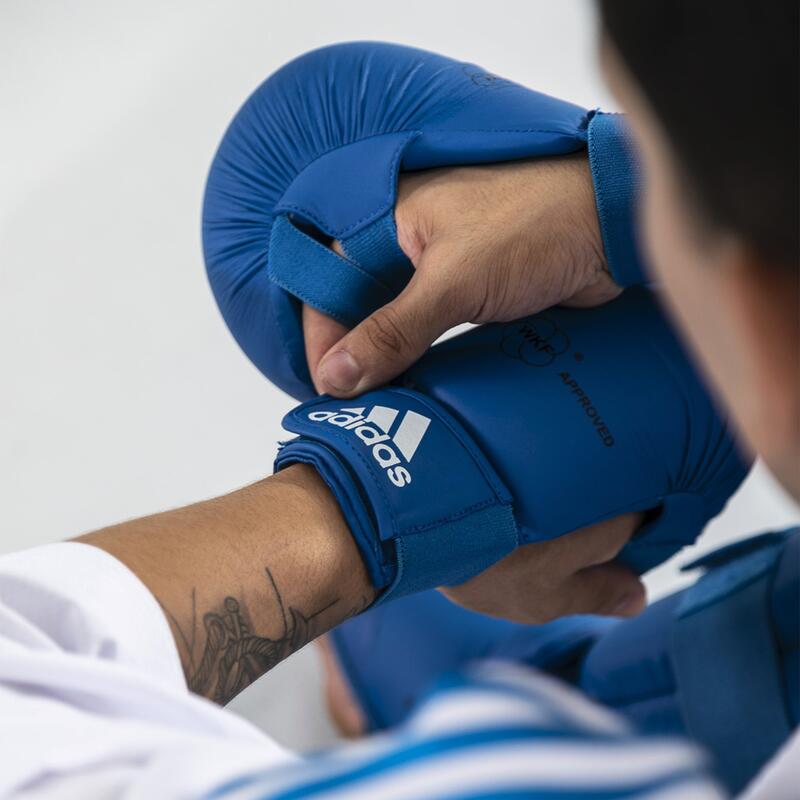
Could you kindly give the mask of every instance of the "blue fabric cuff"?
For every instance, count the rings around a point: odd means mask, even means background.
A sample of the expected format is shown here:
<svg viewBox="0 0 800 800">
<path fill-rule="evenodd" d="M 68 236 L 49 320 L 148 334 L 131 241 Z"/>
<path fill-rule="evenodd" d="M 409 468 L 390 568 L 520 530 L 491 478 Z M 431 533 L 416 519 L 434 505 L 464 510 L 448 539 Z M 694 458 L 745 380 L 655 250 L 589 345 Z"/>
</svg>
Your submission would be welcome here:
<svg viewBox="0 0 800 800">
<path fill-rule="evenodd" d="M 376 589 L 387 589 L 379 601 L 442 585 L 461 583 L 496 562 L 519 544 L 519 534 L 507 488 L 464 429 L 440 404 L 418 393 L 396 387 L 366 393 L 353 402 L 321 396 L 298 407 L 283 419 L 284 428 L 300 435 L 282 445 L 275 462 L 276 471 L 298 461 L 313 465 L 336 497 Z"/>
<path fill-rule="evenodd" d="M 640 184 L 638 166 L 634 159 L 631 138 L 626 126 L 624 115 L 596 112 L 588 124 L 588 151 L 597 208 L 606 256 L 611 274 L 618 285 L 625 287 L 644 283 L 648 280 L 638 245 L 635 215 L 635 203 Z"/>
</svg>

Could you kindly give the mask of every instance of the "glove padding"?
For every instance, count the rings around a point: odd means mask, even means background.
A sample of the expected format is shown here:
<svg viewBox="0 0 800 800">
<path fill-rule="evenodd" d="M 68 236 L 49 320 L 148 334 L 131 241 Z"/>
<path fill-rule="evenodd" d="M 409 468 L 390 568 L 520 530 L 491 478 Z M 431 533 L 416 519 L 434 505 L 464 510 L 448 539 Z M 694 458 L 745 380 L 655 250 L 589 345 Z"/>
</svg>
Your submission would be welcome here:
<svg viewBox="0 0 800 800">
<path fill-rule="evenodd" d="M 300 300 L 352 327 L 401 293 L 414 269 L 397 244 L 394 216 L 398 171 L 559 155 L 597 146 L 591 167 L 599 195 L 599 182 L 614 183 L 613 170 L 603 171 L 601 160 L 609 161 L 624 178 L 632 172 L 624 166 L 620 117 L 591 112 L 499 78 L 480 67 L 417 49 L 380 43 L 357 43 L 327 47 L 301 56 L 272 75 L 249 98 L 228 128 L 209 173 L 203 212 L 203 241 L 209 280 L 225 320 L 242 349 L 270 380 L 301 401 L 315 394 L 304 354 Z M 635 260 L 626 210 L 630 193 L 613 184 L 598 203 L 608 261 L 619 283 L 624 260 Z M 343 259 L 324 244 L 338 238 L 347 256 Z"/>
<path fill-rule="evenodd" d="M 284 427 L 300 436 L 281 447 L 275 469 L 300 461 L 313 464 L 337 497 L 375 586 L 389 597 L 467 580 L 522 544 L 550 539 L 627 512 L 651 512 L 648 521 L 621 553 L 619 559 L 640 573 L 652 568 L 695 539 L 710 518 L 717 514 L 747 472 L 733 441 L 649 290 L 633 287 L 611 303 L 592 309 L 556 308 L 514 323 L 483 326 L 436 346 L 405 375 L 402 387 L 389 387 L 344 401 L 324 396 L 302 405 L 285 417 Z"/>
</svg>

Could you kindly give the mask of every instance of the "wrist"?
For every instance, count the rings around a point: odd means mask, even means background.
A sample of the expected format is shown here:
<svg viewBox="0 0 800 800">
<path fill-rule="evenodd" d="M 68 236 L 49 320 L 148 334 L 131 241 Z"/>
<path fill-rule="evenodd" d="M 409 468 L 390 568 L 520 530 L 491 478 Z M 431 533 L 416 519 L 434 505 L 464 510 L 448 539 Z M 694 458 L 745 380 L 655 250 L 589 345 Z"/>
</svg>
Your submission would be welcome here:
<svg viewBox="0 0 800 800">
<path fill-rule="evenodd" d="M 314 577 L 308 588 L 322 601 L 328 596 L 337 598 L 336 608 L 331 610 L 337 618 L 331 624 L 337 623 L 368 606 L 375 600 L 376 592 L 371 583 L 362 557 L 345 520 L 338 502 L 315 468 L 305 463 L 297 463 L 289 466 L 269 478 L 270 490 L 279 493 L 279 502 L 289 516 L 287 528 L 302 538 L 309 578 Z"/>
<path fill-rule="evenodd" d="M 105 550 L 130 568 L 150 590 L 162 608 L 172 630 L 190 689 L 224 704 L 250 682 L 309 641 L 367 607 L 375 599 L 361 558 L 335 501 L 313 469 L 299 465 L 224 496 L 88 534 L 78 540 Z"/>
</svg>

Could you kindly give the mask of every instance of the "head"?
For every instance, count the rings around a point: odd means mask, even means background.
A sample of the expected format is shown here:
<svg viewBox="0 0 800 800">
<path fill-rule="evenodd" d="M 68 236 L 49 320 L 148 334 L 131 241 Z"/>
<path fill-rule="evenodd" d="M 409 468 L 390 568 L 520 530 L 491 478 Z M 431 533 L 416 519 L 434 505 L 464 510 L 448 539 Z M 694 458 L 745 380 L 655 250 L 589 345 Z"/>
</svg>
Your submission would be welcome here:
<svg viewBox="0 0 800 800">
<path fill-rule="evenodd" d="M 644 243 L 652 267 L 676 318 L 746 440 L 795 498 L 800 498 L 800 276 L 798 185 L 798 10 L 797 0 L 774 0 L 768 3 L 743 0 L 601 0 L 601 60 L 608 82 L 628 114 L 645 177 L 641 211 Z"/>
</svg>

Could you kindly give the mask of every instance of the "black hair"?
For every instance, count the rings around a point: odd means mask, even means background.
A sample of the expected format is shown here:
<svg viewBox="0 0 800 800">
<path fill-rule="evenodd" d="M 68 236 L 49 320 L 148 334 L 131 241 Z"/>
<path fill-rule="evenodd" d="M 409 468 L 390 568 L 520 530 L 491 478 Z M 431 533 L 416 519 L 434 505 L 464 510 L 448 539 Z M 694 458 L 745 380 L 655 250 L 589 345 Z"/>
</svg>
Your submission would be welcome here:
<svg viewBox="0 0 800 800">
<path fill-rule="evenodd" d="M 797 272 L 800 259 L 800 224 L 798 148 L 799 0 L 598 0 L 603 32 L 645 98 L 663 128 L 697 207 L 711 227 L 731 232 L 767 262 Z"/>
</svg>

